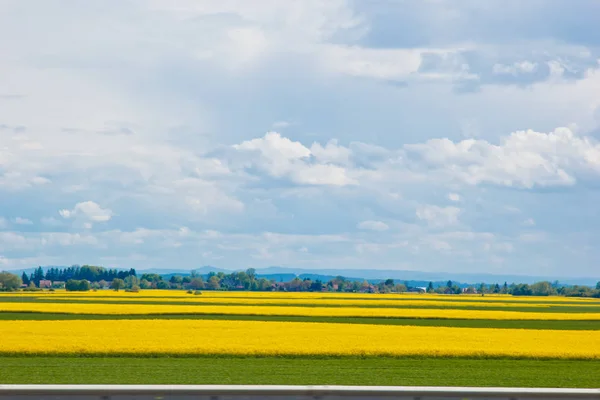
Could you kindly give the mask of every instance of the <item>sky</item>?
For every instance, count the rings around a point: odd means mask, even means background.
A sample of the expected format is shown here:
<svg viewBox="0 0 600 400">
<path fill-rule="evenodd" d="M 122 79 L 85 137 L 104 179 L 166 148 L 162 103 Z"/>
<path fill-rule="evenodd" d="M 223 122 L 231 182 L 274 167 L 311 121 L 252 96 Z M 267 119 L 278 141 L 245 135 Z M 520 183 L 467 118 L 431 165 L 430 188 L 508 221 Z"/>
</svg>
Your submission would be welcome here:
<svg viewBox="0 0 600 400">
<path fill-rule="evenodd" d="M 592 0 L 488 0 L 424 1 L 134 0 L 0 0 L 0 269 L 14 270 L 43 265 L 89 264 L 123 268 L 191 269 L 206 265 L 231 269 L 273 266 L 304 268 L 384 269 L 450 272 L 600 277 L 600 89 L 600 2 Z"/>
</svg>

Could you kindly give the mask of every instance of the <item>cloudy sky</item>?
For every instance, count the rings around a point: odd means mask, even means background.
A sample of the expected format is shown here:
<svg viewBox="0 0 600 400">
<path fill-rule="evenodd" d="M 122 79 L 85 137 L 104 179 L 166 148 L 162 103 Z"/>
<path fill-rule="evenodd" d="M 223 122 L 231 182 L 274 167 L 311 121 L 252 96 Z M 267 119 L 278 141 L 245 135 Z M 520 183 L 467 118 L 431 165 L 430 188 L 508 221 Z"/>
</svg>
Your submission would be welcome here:
<svg viewBox="0 0 600 400">
<path fill-rule="evenodd" d="M 477 0 L 369 1 L 126 0 L 102 1 L 46 0 L 0 0 L 0 269 L 19 269 L 42 265 L 92 264 L 127 268 L 195 268 L 206 264 L 229 269 L 275 265 L 308 268 L 365 268 L 529 274 L 559 276 L 600 276 L 600 38 L 598 1 Z"/>
</svg>

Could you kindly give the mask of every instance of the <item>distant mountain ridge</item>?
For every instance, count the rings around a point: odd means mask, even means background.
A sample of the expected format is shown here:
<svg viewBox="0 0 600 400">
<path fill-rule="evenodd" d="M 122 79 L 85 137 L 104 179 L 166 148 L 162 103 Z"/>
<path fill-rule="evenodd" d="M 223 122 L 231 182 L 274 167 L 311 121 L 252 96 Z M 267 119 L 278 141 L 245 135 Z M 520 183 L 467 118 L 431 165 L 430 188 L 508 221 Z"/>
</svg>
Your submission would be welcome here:
<svg viewBox="0 0 600 400">
<path fill-rule="evenodd" d="M 501 284 L 505 282 L 512 283 L 532 283 L 540 281 L 558 281 L 562 284 L 595 286 L 600 277 L 574 277 L 570 278 L 562 277 L 525 275 L 477 273 L 429 272 L 406 270 L 354 269 L 313 269 L 270 266 L 263 268 L 256 268 L 256 273 L 261 277 L 278 281 L 288 281 L 297 276 L 302 279 L 307 278 L 314 280 L 318 279 L 324 281 L 329 280 L 337 276 L 342 276 L 349 280 L 359 280 L 378 281 L 390 278 L 400 282 L 407 281 L 414 285 L 432 282 L 445 282 L 449 280 L 463 285 L 484 283 L 489 284 L 497 283 Z M 162 275 L 190 275 L 192 270 L 203 276 L 211 272 L 218 272 L 228 273 L 245 270 L 247 268 L 228 269 L 211 266 L 203 266 L 195 269 L 161 268 L 137 269 L 138 274 L 147 273 L 154 273 Z M 21 274 L 24 270 L 29 275 L 35 268 L 20 269 L 12 272 Z M 50 268 L 65 268 L 57 266 L 41 266 L 45 269 Z"/>
</svg>

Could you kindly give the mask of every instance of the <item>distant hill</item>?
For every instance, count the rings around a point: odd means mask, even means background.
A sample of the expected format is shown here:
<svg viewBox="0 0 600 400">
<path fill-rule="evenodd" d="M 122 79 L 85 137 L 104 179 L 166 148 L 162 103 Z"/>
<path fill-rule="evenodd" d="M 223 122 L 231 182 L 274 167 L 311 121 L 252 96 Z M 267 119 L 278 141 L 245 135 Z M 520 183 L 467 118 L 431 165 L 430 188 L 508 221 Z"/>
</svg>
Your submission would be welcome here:
<svg viewBox="0 0 600 400">
<path fill-rule="evenodd" d="M 435 287 L 451 280 L 460 286 L 473 285 L 481 283 L 491 284 L 498 283 L 532 283 L 545 280 L 550 281 L 558 281 L 562 284 L 595 286 L 600 277 L 569 277 L 537 276 L 506 274 L 435 272 L 401 270 L 357 269 L 311 269 L 270 266 L 263 268 L 256 268 L 257 276 L 276 281 L 288 281 L 297 276 L 301 279 L 309 278 L 315 280 L 328 281 L 340 275 L 351 281 L 358 280 L 367 280 L 371 282 L 377 282 L 389 278 L 393 279 L 398 283 L 408 282 L 410 286 L 426 286 L 429 282 L 433 282 Z M 168 278 L 174 275 L 190 275 L 192 271 L 188 269 L 166 268 L 152 268 L 150 269 L 137 269 L 138 274 L 147 273 L 156 273 Z M 211 272 L 217 272 L 229 273 L 246 269 L 231 270 L 212 266 L 203 266 L 192 270 L 201 275 L 205 275 Z M 24 271 L 28 274 L 32 273 L 36 268 L 29 268 L 22 270 L 11 271 L 20 274 Z M 65 268 L 65 266 L 43 266 L 44 270 L 48 268 Z"/>
<path fill-rule="evenodd" d="M 445 282 L 449 280 L 470 284 L 485 283 L 489 284 L 496 283 L 533 283 L 546 280 L 551 281 L 557 280 L 561 283 L 566 284 L 595 285 L 600 279 L 600 277 L 595 278 L 589 277 L 576 277 L 570 278 L 546 276 L 537 276 L 506 274 L 470 273 L 436 272 L 413 271 L 407 270 L 351 269 L 320 269 L 316 270 L 306 269 L 299 269 L 273 266 L 271 267 L 255 269 L 260 274 L 294 273 L 299 275 L 304 274 L 313 274 L 318 273 L 319 275 L 332 276 L 356 277 L 361 279 L 374 280 L 379 280 L 391 278 L 399 282 L 408 281 L 420 281 L 425 282 L 436 281 Z"/>
</svg>

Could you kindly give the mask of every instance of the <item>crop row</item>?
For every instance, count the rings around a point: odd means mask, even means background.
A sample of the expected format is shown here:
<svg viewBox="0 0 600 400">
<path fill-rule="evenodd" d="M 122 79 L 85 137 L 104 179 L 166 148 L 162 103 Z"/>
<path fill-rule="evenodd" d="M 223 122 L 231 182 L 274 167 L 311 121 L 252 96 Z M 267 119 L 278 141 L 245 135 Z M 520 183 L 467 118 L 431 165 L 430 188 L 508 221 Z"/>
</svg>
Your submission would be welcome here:
<svg viewBox="0 0 600 400">
<path fill-rule="evenodd" d="M 284 300 L 299 299 L 322 300 L 364 300 L 378 302 L 383 300 L 396 301 L 416 300 L 423 301 L 479 302 L 492 303 L 498 302 L 503 303 L 557 304 L 575 304 L 579 305 L 588 304 L 600 305 L 600 299 L 588 298 L 579 298 L 555 296 L 539 297 L 516 297 L 508 295 L 489 295 L 484 296 L 474 295 L 462 295 L 416 294 L 412 293 L 392 294 L 339 293 L 301 292 L 258 292 L 202 291 L 202 298 L 239 299 L 279 299 Z M 188 298 L 192 296 L 184 291 L 166 290 L 143 290 L 138 293 L 119 291 L 105 290 L 86 292 L 66 292 L 58 289 L 56 292 L 20 292 L 17 296 L 32 297 L 47 297 L 66 296 L 76 298 L 86 297 L 91 298 L 159 298 L 164 299 L 175 298 L 179 299 Z M 16 296 L 10 292 L 0 292 L 0 298 Z"/>
<path fill-rule="evenodd" d="M 400 357 L 404 356 L 493 358 L 497 357 L 573 359 L 600 359 L 600 331 L 571 331 L 431 327 L 290 322 L 191 320 L 119 320 L 85 321 L 0 321 L 2 336 L 1 354 L 62 355 L 74 354 L 83 356 L 102 355 L 122 356 L 185 355 L 293 356 L 377 356 Z"/>
<path fill-rule="evenodd" d="M 156 297 L 152 298 L 144 297 L 138 298 L 134 296 L 126 297 L 106 297 L 102 298 L 77 296 L 50 296 L 43 298 L 24 299 L 31 301 L 76 302 L 92 302 L 132 304 L 178 304 L 183 305 L 187 304 L 242 305 L 292 306 L 369 307 L 393 307 L 402 308 L 411 307 L 434 308 L 497 309 L 515 309 L 533 311 L 542 311 L 561 310 L 571 312 L 600 312 L 600 302 L 571 304 L 555 303 L 524 304 L 520 302 L 488 302 L 484 301 L 456 302 L 450 298 L 437 300 L 408 299 L 402 301 L 382 299 L 376 301 L 350 298 L 342 299 L 269 298 L 228 298 L 201 296 L 196 296 L 185 298 L 162 298 Z M 17 295 L 10 300 L 19 300 Z M 0 302 L 6 301 L 0 298 Z"/>
<path fill-rule="evenodd" d="M 298 322 L 339 323 L 377 325 L 420 326 L 437 326 L 471 328 L 504 329 L 581 330 L 600 330 L 600 321 L 574 320 L 497 320 L 475 319 L 400 318 L 362 317 L 323 317 L 313 316 L 239 315 L 199 314 L 141 314 L 133 315 L 123 314 L 119 315 L 85 314 L 46 313 L 28 312 L 0 312 L 0 320 L 23 321 L 28 320 L 37 321 L 60 320 L 146 320 L 150 319 L 163 320 L 187 320 L 194 319 L 217 320 L 258 321 Z"/>
<path fill-rule="evenodd" d="M 211 314 L 234 315 L 267 315 L 300 316 L 365 317 L 429 318 L 464 319 L 528 320 L 600 320 L 600 312 L 581 313 L 555 312 L 554 313 L 484 310 L 452 309 L 382 308 L 348 307 L 314 307 L 238 305 L 208 305 L 200 307 L 192 305 L 139 304 L 58 303 L 20 303 L 6 302 L 0 304 L 0 311 L 19 312 L 38 312 L 84 314 L 126 314 L 130 315 L 141 314 Z"/>
</svg>

